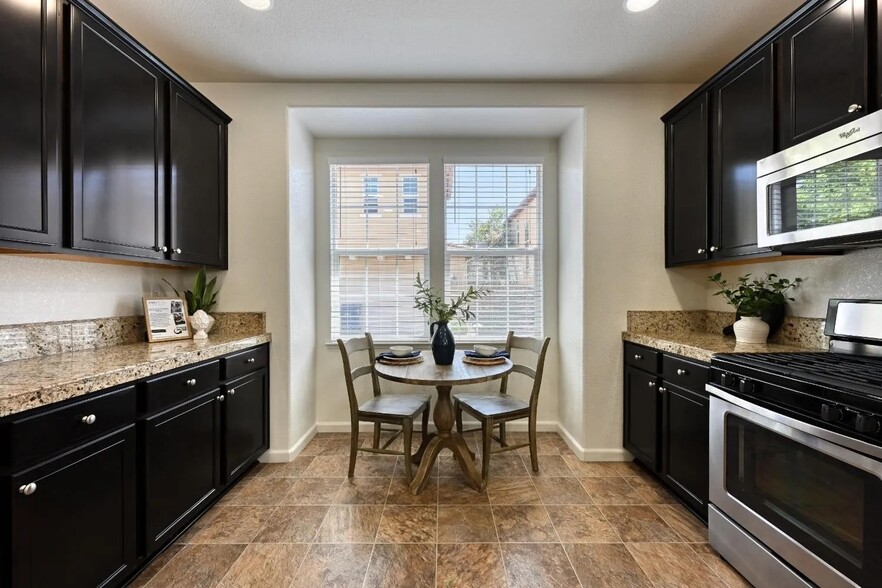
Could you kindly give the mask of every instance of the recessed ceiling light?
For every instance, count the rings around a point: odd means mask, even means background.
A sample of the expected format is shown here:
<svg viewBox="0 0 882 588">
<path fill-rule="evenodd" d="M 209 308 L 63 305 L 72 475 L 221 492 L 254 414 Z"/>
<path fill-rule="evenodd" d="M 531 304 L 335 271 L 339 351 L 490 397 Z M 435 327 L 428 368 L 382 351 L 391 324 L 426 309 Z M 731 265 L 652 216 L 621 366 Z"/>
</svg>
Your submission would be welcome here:
<svg viewBox="0 0 882 588">
<path fill-rule="evenodd" d="M 625 9 L 630 12 L 641 12 L 646 10 L 652 7 L 657 4 L 659 0 L 625 0 L 624 5 Z"/>
<path fill-rule="evenodd" d="M 240 0 L 240 2 L 246 6 L 255 10 L 261 10 L 261 11 L 270 9 L 272 6 L 272 0 Z"/>
</svg>

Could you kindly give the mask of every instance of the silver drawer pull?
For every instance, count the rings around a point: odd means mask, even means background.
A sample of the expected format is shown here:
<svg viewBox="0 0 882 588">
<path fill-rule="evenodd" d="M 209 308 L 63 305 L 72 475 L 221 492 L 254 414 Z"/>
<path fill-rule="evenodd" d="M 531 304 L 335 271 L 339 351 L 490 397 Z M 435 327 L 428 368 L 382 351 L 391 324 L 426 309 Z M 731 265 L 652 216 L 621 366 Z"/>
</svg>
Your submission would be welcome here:
<svg viewBox="0 0 882 588">
<path fill-rule="evenodd" d="M 223 402 L 225 400 L 225 396 L 223 395 L 221 395 L 217 397 L 217 399 L 218 401 Z"/>
<path fill-rule="evenodd" d="M 861 105 L 857 104 L 852 104 L 847 109 L 848 113 L 853 113 L 861 111 L 863 108 Z"/>
<path fill-rule="evenodd" d="M 230 389 L 228 392 L 228 393 L 230 396 L 234 396 L 235 394 L 235 389 Z"/>
<path fill-rule="evenodd" d="M 649 381 L 648 383 L 648 387 L 652 388 L 656 386 L 656 383 L 653 381 Z"/>
<path fill-rule="evenodd" d="M 688 375 L 688 374 L 687 370 L 681 369 L 677 369 L 677 375 L 682 376 Z"/>
<path fill-rule="evenodd" d="M 248 358 L 246 361 L 246 363 L 251 364 L 255 363 L 256 359 L 252 357 L 253 358 Z"/>
<path fill-rule="evenodd" d="M 633 359 L 639 361 L 644 359 L 643 355 L 639 354 L 635 354 Z"/>
<path fill-rule="evenodd" d="M 21 485 L 18 492 L 26 496 L 29 496 L 35 493 L 37 489 L 37 484 L 32 482 L 25 485 Z"/>
<path fill-rule="evenodd" d="M 663 394 L 668 391 L 667 390 L 665 387 L 660 387 L 659 386 L 658 391 L 660 394 Z"/>
<path fill-rule="evenodd" d="M 95 423 L 97 419 L 96 415 L 92 414 L 85 416 L 82 417 L 81 422 L 87 425 L 91 425 Z"/>
<path fill-rule="evenodd" d="M 191 387 L 196 385 L 196 380 L 197 379 L 194 378 L 186 380 L 185 385 L 190 386 L 192 386 Z"/>
</svg>

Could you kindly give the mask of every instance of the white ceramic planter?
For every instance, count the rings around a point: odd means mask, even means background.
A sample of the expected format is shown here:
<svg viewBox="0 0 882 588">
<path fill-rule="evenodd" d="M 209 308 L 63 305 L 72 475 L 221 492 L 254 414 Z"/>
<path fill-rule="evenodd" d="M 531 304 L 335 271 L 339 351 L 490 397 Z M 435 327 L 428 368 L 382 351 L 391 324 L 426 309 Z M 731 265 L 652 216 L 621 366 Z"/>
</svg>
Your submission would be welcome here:
<svg viewBox="0 0 882 588">
<path fill-rule="evenodd" d="M 198 309 L 191 317 L 189 317 L 191 329 L 194 331 L 193 338 L 195 340 L 207 339 L 208 335 L 207 334 L 211 329 L 215 321 L 215 319 L 203 311 Z"/>
<path fill-rule="evenodd" d="M 758 317 L 743 317 L 735 322 L 733 326 L 737 342 L 740 344 L 765 344 L 769 334 L 769 325 Z"/>
</svg>

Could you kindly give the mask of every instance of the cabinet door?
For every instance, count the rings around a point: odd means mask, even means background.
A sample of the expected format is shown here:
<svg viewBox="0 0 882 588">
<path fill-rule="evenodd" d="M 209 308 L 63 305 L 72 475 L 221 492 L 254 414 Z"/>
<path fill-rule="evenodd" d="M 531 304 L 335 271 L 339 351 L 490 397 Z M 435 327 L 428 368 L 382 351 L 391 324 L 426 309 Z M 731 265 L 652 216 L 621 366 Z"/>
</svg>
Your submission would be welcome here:
<svg viewBox="0 0 882 588">
<path fill-rule="evenodd" d="M 268 421 L 269 409 L 268 379 L 266 370 L 262 370 L 251 375 L 229 383 L 225 386 L 224 419 L 224 449 L 223 456 L 225 482 L 229 482 L 264 452 L 268 449 L 269 443 Z"/>
<path fill-rule="evenodd" d="M 146 541 L 148 554 L 162 546 L 197 516 L 219 488 L 220 427 L 219 390 L 215 390 L 144 420 L 144 449 Z"/>
<path fill-rule="evenodd" d="M 166 80 L 158 70 L 111 31 L 75 7 L 71 5 L 69 51 L 70 85 L 71 213 L 70 222 L 72 248 L 147 258 L 164 259 L 165 233 L 165 130 Z"/>
<path fill-rule="evenodd" d="M 708 260 L 708 187 L 707 183 L 708 153 L 708 96 L 705 94 L 685 106 L 670 119 L 666 121 L 666 267 L 687 263 Z"/>
<path fill-rule="evenodd" d="M 756 161 L 774 153 L 774 115 L 773 54 L 772 47 L 768 46 L 721 81 L 712 91 L 713 122 L 712 126 L 713 148 L 713 232 L 710 249 L 715 259 L 757 253 L 757 214 Z"/>
<path fill-rule="evenodd" d="M 136 537 L 135 432 L 134 425 L 120 432 L 103 438 L 41 465 L 13 476 L 11 492 L 12 561 L 13 587 L 51 587 L 115 586 L 132 571 L 136 559 L 135 550 Z"/>
<path fill-rule="evenodd" d="M 2 27 L 0 38 L 0 143 L 0 240 L 50 245 L 60 243 L 60 170 L 58 156 L 59 87 L 58 82 L 58 6 L 55 0 L 37 0 L 22 3 L 18 0 L 0 0 L 0 20 Z"/>
<path fill-rule="evenodd" d="M 665 382 L 663 389 L 663 449 L 663 476 L 677 494 L 696 511 L 707 519 L 708 486 L 709 402 L 705 395 L 696 393 Z"/>
<path fill-rule="evenodd" d="M 660 396 L 658 389 L 658 381 L 657 377 L 627 366 L 625 371 L 624 394 L 624 446 L 629 451 L 639 460 L 655 471 L 658 465 L 658 444 Z"/>
<path fill-rule="evenodd" d="M 171 84 L 170 97 L 171 226 L 171 258 L 180 261 L 225 268 L 227 263 L 227 127 L 225 122 L 201 101 L 175 84 Z"/>
<path fill-rule="evenodd" d="M 796 22 L 780 39 L 782 59 L 781 68 L 781 147 L 786 148 L 841 125 L 864 114 L 868 106 L 869 95 L 867 77 L 868 68 L 866 24 L 865 20 L 866 0 L 829 0 Z"/>
</svg>

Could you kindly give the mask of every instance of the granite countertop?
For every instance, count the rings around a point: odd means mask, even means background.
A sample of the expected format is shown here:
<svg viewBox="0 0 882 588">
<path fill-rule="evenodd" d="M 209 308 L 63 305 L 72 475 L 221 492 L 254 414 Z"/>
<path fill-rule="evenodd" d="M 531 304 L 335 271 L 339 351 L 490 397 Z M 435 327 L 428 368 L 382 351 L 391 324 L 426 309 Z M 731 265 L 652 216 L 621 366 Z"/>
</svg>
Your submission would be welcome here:
<svg viewBox="0 0 882 588">
<path fill-rule="evenodd" d="M 0 362 L 0 417 L 6 416 L 76 397 L 241 350 L 271 341 L 271 334 L 263 332 L 244 331 L 213 334 L 206 340 L 185 340 L 157 343 L 134 343 L 11 361 Z"/>
<path fill-rule="evenodd" d="M 737 344 L 734 337 L 727 337 L 720 334 L 690 331 L 658 332 L 636 332 L 624 331 L 623 340 L 693 359 L 709 363 L 713 355 L 723 353 L 760 353 L 822 351 L 821 349 L 796 346 L 787 344 L 769 343 L 761 345 L 749 344 Z"/>
</svg>

